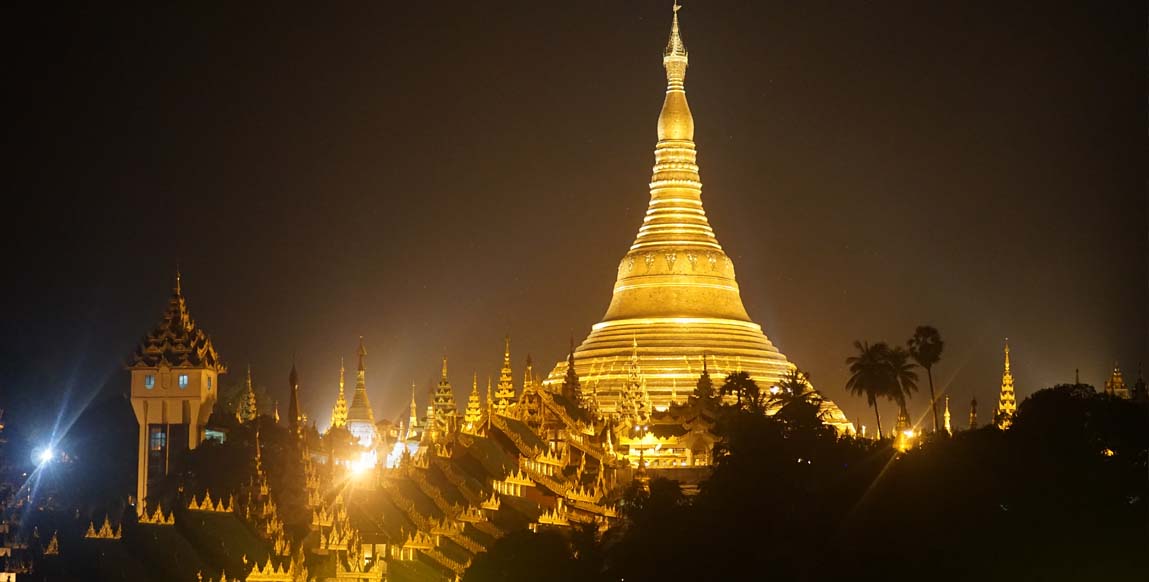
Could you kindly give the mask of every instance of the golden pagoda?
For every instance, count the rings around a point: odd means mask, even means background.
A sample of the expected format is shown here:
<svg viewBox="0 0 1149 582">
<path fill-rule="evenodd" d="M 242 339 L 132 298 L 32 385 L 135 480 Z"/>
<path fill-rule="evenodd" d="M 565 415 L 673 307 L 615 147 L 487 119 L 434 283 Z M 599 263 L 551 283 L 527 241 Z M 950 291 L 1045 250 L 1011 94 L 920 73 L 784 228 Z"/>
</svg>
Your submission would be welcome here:
<svg viewBox="0 0 1149 582">
<path fill-rule="evenodd" d="M 452 387 L 448 379 L 448 357 L 444 355 L 442 359 L 441 376 L 438 384 L 432 396 L 432 403 L 435 412 L 434 417 L 438 424 L 437 429 L 445 431 L 453 427 L 458 411 Z"/>
<path fill-rule="evenodd" d="M 367 353 L 361 335 L 358 352 L 358 366 L 355 392 L 347 416 L 347 428 L 361 445 L 371 447 L 376 439 L 376 431 L 374 415 L 369 402 L 366 389 L 366 374 L 365 357 Z"/>
<path fill-rule="evenodd" d="M 338 387 L 338 393 L 337 398 L 332 410 L 331 427 L 336 428 L 345 427 L 347 423 L 348 411 L 345 395 L 345 371 L 343 359 L 341 358 Z"/>
<path fill-rule="evenodd" d="M 1126 399 L 1131 399 L 1131 394 L 1124 380 L 1123 375 L 1118 363 L 1114 362 L 1113 370 L 1110 377 L 1104 382 L 1104 393 L 1108 395 Z"/>
<path fill-rule="evenodd" d="M 257 399 L 255 393 L 253 385 L 251 368 L 249 363 L 247 370 L 244 391 L 240 396 L 240 400 L 237 404 L 236 419 L 242 423 L 248 423 L 257 419 L 258 413 Z"/>
<path fill-rule="evenodd" d="M 464 432 L 473 433 L 477 428 L 481 418 L 482 414 L 481 402 L 478 388 L 477 373 L 473 377 L 472 390 L 468 398 L 468 402 L 464 414 L 464 424 L 463 428 Z"/>
<path fill-rule="evenodd" d="M 999 402 L 995 411 L 995 417 L 994 421 L 998 428 L 1002 430 L 1008 429 L 1012 423 L 1013 417 L 1016 412 L 1016 399 L 1013 378 L 1011 371 L 1010 360 L 1010 349 L 1008 343 L 1008 339 L 1006 339 L 1004 349 L 1004 367 L 999 398 Z"/>
<path fill-rule="evenodd" d="M 648 209 L 632 245 L 619 264 L 612 299 L 604 317 L 574 352 L 575 368 L 584 391 L 594 390 L 603 412 L 614 412 L 628 382 L 633 357 L 632 348 L 636 344 L 647 390 L 655 409 L 669 406 L 676 385 L 691 386 L 698 380 L 707 355 L 712 372 L 747 371 L 760 386 L 771 386 L 795 366 L 776 348 L 747 313 L 743 305 L 732 262 L 719 243 L 703 209 L 693 119 L 683 86 L 689 57 L 680 32 L 676 4 L 669 40 L 662 57 L 668 85 L 659 118 Z M 852 429 L 841 410 L 827 399 L 824 406 L 828 422 L 845 430 Z M 550 374 L 544 385 L 556 391 L 562 383 L 569 363 L 561 361 Z"/>
<path fill-rule="evenodd" d="M 508 407 L 513 404 L 516 398 L 513 382 L 510 355 L 510 340 L 509 335 L 505 337 L 505 346 L 503 362 L 500 372 L 499 380 L 494 397 L 494 408 L 496 413 L 501 414 L 506 414 Z"/>
</svg>

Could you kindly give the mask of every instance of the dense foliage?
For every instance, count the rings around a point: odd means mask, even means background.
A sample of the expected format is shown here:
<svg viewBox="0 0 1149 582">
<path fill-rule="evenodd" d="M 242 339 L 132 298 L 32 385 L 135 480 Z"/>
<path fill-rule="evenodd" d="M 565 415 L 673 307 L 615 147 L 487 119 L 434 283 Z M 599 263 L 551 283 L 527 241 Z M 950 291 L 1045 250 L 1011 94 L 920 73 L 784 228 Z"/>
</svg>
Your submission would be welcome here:
<svg viewBox="0 0 1149 582">
<path fill-rule="evenodd" d="M 838 437 L 817 422 L 815 405 L 789 404 L 783 414 L 767 417 L 745 408 L 729 407 L 720 412 L 719 431 L 723 439 L 715 471 L 695 498 L 686 498 L 676 482 L 654 478 L 647 491 L 635 484 L 624 497 L 625 521 L 597 538 L 586 531 L 510 535 L 478 558 L 464 580 L 712 580 L 745 579 L 816 580 L 835 578 L 866 579 L 1108 579 L 1146 574 L 1147 566 L 1142 548 L 1147 532 L 1149 426 L 1146 406 L 1098 394 L 1088 385 L 1066 385 L 1039 391 L 1021 404 L 1010 431 L 986 428 L 930 438 L 906 454 L 897 454 L 888 443 Z"/>
</svg>

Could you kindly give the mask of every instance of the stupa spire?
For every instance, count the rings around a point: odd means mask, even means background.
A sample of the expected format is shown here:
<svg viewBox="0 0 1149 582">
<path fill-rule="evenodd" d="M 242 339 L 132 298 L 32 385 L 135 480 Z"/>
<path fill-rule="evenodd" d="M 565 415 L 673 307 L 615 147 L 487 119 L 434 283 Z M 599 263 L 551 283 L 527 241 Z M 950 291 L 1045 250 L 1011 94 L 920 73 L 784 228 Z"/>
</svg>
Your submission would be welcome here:
<svg viewBox="0 0 1149 582">
<path fill-rule="evenodd" d="M 411 396 L 409 418 L 409 426 L 413 428 L 418 425 L 418 407 L 416 397 L 416 383 L 412 380 L 411 389 Z"/>
<path fill-rule="evenodd" d="M 995 413 L 994 423 L 1002 430 L 1008 429 L 1012 423 L 1012 418 L 1016 411 L 1016 401 L 1013 377 L 1011 372 L 1010 357 L 1010 350 L 1008 342 L 1008 338 L 1006 338 L 1004 348 L 1004 367 L 998 404 Z"/>
<path fill-rule="evenodd" d="M 348 410 L 345 395 L 345 370 L 343 358 L 341 356 L 340 363 L 337 400 L 333 408 L 331 426 L 333 427 L 345 427 L 347 422 Z"/>
<path fill-rule="evenodd" d="M 367 354 L 363 336 L 360 336 L 357 353 L 358 359 L 356 386 L 351 405 L 348 410 L 347 421 L 348 430 L 352 433 L 363 446 L 369 446 L 374 442 L 376 434 L 374 415 L 368 398 L 366 384 L 366 363 L 365 359 Z"/>
<path fill-rule="evenodd" d="M 244 393 L 238 406 L 236 414 L 238 420 L 242 423 L 246 423 L 254 420 L 258 417 L 257 401 L 253 386 L 251 366 L 248 364 L 247 369 Z"/>
<path fill-rule="evenodd" d="M 495 394 L 495 411 L 500 414 L 505 414 L 508 406 L 515 401 L 515 393 L 513 381 L 513 372 L 511 367 L 510 346 L 510 339 L 508 334 L 505 338 L 505 345 L 503 362 Z"/>
<path fill-rule="evenodd" d="M 468 432 L 474 432 L 478 426 L 479 421 L 481 417 L 481 402 L 478 385 L 477 372 L 473 376 L 472 390 L 469 396 L 467 405 L 464 416 L 464 429 Z"/>
<path fill-rule="evenodd" d="M 432 396 L 432 403 L 435 413 L 435 417 L 440 424 L 440 428 L 446 430 L 453 421 L 458 412 L 456 402 L 453 394 L 453 390 L 447 376 L 447 357 L 445 354 L 442 359 L 441 377 L 437 387 Z"/>
</svg>

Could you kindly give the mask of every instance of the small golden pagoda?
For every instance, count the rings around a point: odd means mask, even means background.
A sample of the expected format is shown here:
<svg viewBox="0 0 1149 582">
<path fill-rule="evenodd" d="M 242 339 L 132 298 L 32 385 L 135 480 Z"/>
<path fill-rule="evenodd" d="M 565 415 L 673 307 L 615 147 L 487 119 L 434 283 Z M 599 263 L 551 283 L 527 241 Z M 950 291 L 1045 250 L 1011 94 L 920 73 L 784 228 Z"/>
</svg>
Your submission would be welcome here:
<svg viewBox="0 0 1149 582">
<path fill-rule="evenodd" d="M 1125 399 L 1131 398 L 1131 393 L 1124 380 L 1123 375 L 1118 363 L 1115 361 L 1111 375 L 1104 383 L 1104 392 L 1109 395 Z"/>
<path fill-rule="evenodd" d="M 708 221 L 701 199 L 702 186 L 694 140 L 694 121 L 686 97 L 684 82 L 689 59 L 676 16 L 680 7 L 676 5 L 669 40 L 662 57 L 668 85 L 657 126 L 657 141 L 648 209 L 635 240 L 619 264 L 612 299 L 604 317 L 574 352 L 575 368 L 585 394 L 594 391 L 603 412 L 614 412 L 628 386 L 633 347 L 636 343 L 650 400 L 656 409 L 670 405 L 675 385 L 691 386 L 702 372 L 704 354 L 708 357 L 712 372 L 747 371 L 760 386 L 772 386 L 794 367 L 749 317 L 742 302 L 733 264 L 724 251 Z M 824 406 L 827 422 L 846 430 L 853 429 L 838 407 L 826 399 Z M 562 361 L 552 371 L 544 384 L 555 391 L 562 383 L 569 363 Z"/>
<path fill-rule="evenodd" d="M 482 411 L 480 397 L 478 388 L 477 373 L 473 377 L 472 390 L 468 398 L 468 402 L 464 414 L 464 421 L 463 430 L 469 433 L 473 433 L 478 426 L 481 419 Z"/>
<path fill-rule="evenodd" d="M 354 435 L 361 445 L 371 447 L 376 439 L 376 429 L 374 415 L 369 402 L 366 387 L 366 372 L 365 357 L 367 353 L 361 336 L 358 351 L 358 364 L 355 393 L 347 415 L 347 428 Z"/>
<path fill-rule="evenodd" d="M 505 414 L 509 406 L 515 402 L 516 398 L 513 382 L 510 355 L 510 338 L 506 335 L 503 364 L 501 368 L 499 380 L 494 397 L 494 409 L 497 414 Z"/>
<path fill-rule="evenodd" d="M 999 396 L 999 401 L 995 413 L 994 423 L 1002 430 L 1006 430 L 1011 426 L 1013 417 L 1016 412 L 1016 400 L 1013 377 L 1011 372 L 1010 357 L 1010 350 L 1007 338 L 1004 347 L 1004 368 Z"/>
<path fill-rule="evenodd" d="M 338 388 L 339 388 L 337 398 L 332 411 L 331 428 L 337 428 L 346 427 L 348 415 L 348 410 L 344 387 L 345 385 L 345 372 L 343 359 L 341 357 Z"/>
</svg>

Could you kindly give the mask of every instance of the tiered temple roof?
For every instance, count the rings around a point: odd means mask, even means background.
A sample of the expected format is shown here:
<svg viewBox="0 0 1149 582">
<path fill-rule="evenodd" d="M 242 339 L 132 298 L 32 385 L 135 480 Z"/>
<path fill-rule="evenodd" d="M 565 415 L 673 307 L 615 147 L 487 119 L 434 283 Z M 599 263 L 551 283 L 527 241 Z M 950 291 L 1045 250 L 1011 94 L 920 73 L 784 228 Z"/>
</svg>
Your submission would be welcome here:
<svg viewBox="0 0 1149 582">
<path fill-rule="evenodd" d="M 210 338 L 194 321 L 189 312 L 185 298 L 182 294 L 181 277 L 177 271 L 172 294 L 168 307 L 161 320 L 151 332 L 144 337 L 131 357 L 128 365 L 132 368 L 180 367 L 213 369 L 218 373 L 224 373 L 228 370 L 213 346 Z"/>
</svg>

